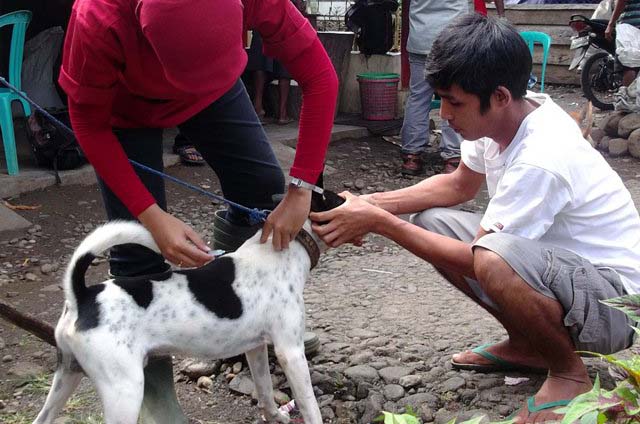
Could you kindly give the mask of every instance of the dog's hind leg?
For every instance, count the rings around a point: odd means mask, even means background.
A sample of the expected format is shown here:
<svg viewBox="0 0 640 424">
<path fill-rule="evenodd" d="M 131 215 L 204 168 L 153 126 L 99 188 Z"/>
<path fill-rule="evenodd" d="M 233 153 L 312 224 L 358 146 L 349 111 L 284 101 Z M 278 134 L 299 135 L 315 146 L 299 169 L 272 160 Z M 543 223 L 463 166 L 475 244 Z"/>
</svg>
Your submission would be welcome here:
<svg viewBox="0 0 640 424">
<path fill-rule="evenodd" d="M 322 420 L 319 408 L 314 394 L 303 346 L 293 346 L 284 348 L 276 343 L 274 339 L 275 352 L 281 366 L 293 391 L 294 397 L 297 405 L 303 417 L 305 424 L 322 424 Z"/>
<path fill-rule="evenodd" d="M 44 405 L 41 411 L 38 415 L 33 424 L 48 424 L 53 423 L 55 419 L 64 406 L 71 395 L 81 381 L 83 375 L 78 366 L 74 367 L 75 362 L 74 358 L 70 361 L 60 356 L 58 367 L 54 375 L 52 384 Z"/>
<path fill-rule="evenodd" d="M 270 376 L 267 349 L 267 345 L 262 345 L 258 347 L 246 352 L 246 356 L 254 382 L 258 398 L 259 406 L 261 412 L 264 418 L 269 422 L 289 423 L 289 418 L 278 410 L 274 400 L 272 382 Z"/>
<path fill-rule="evenodd" d="M 130 361 L 111 361 L 107 364 L 99 364 L 96 370 L 117 371 L 108 375 L 103 372 L 93 373 L 85 370 L 95 384 L 98 394 L 103 402 L 105 424 L 137 424 L 144 392 L 144 378 L 142 364 L 132 358 Z"/>
</svg>

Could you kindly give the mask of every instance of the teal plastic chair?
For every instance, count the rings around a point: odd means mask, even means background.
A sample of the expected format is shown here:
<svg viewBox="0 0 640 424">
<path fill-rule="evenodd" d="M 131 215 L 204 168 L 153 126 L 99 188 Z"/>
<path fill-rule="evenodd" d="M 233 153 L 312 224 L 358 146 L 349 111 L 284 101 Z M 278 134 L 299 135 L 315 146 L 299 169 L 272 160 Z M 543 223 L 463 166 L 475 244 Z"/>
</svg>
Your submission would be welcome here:
<svg viewBox="0 0 640 424">
<path fill-rule="evenodd" d="M 541 72 L 540 85 L 541 87 L 540 92 L 544 92 L 544 84 L 546 68 L 548 57 L 549 52 L 552 40 L 548 34 L 542 32 L 532 31 L 524 31 L 519 33 L 526 42 L 529 48 L 530 52 L 533 58 L 534 50 L 534 44 L 538 43 L 542 45 L 543 49 L 543 57 L 541 67 Z"/>
<path fill-rule="evenodd" d="M 21 84 L 21 73 L 25 39 L 26 29 L 31 19 L 32 15 L 30 11 L 18 11 L 0 16 L 0 27 L 9 26 L 13 26 L 9 54 L 9 65 L 8 82 L 20 90 Z M 12 113 L 11 105 L 14 100 L 21 101 L 26 117 L 31 116 L 31 110 L 29 104 L 15 93 L 3 86 L 0 89 L 0 126 L 9 176 L 10 175 L 18 175 L 18 164 Z"/>
<path fill-rule="evenodd" d="M 435 94 L 431 102 L 431 110 L 436 110 L 440 108 L 441 104 L 441 98 Z"/>
</svg>

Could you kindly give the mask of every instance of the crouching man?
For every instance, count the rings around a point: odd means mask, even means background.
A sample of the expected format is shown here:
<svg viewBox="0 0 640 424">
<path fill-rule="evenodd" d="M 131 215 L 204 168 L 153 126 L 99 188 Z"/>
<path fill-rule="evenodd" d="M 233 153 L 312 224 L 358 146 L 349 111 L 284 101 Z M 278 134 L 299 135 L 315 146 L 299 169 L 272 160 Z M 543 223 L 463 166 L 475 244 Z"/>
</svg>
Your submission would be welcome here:
<svg viewBox="0 0 640 424">
<path fill-rule="evenodd" d="M 624 314 L 602 304 L 598 300 L 640 292 L 640 217 L 621 179 L 583 138 L 577 124 L 546 95 L 525 92 L 531 69 L 531 54 L 518 32 L 506 22 L 469 14 L 455 21 L 435 40 L 426 67 L 426 78 L 442 99 L 441 116 L 463 137 L 461 165 L 451 174 L 433 176 L 413 186 L 394 191 L 357 197 L 345 192 L 346 203 L 330 212 L 313 214 L 314 229 L 330 246 L 356 241 L 369 231 L 384 235 L 435 266 L 448 281 L 498 319 L 509 335 L 503 342 L 453 355 L 453 367 L 480 371 L 548 369 L 546 381 L 517 414 L 517 422 L 541 422 L 560 418 L 554 411 L 579 394 L 590 390 L 591 382 L 577 350 L 611 353 L 629 347 L 633 332 Z M 484 215 L 446 209 L 474 198 L 485 180 L 491 198 Z M 414 213 L 409 223 L 395 215 Z"/>
</svg>

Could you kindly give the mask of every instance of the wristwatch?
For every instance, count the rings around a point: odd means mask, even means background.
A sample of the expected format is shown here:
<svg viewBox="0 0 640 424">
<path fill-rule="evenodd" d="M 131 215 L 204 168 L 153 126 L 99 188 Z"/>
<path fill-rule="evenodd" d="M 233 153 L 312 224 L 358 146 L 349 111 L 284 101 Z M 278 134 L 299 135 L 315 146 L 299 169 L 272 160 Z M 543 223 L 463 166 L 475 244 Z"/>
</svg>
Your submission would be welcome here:
<svg viewBox="0 0 640 424">
<path fill-rule="evenodd" d="M 298 178 L 292 178 L 290 184 L 291 185 L 295 187 L 310 190 L 319 194 L 323 194 L 323 190 L 322 188 L 306 182 Z"/>
</svg>

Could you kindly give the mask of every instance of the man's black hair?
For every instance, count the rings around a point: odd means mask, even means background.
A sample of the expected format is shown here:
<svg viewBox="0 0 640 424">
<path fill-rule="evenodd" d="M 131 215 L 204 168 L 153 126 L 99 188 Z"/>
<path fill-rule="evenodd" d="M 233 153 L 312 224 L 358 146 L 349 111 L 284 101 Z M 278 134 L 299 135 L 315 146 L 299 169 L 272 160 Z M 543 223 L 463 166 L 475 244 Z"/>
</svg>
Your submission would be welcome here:
<svg viewBox="0 0 640 424">
<path fill-rule="evenodd" d="M 507 87 L 514 99 L 520 99 L 525 95 L 532 65 L 531 55 L 527 45 L 516 29 L 505 21 L 476 14 L 465 15 L 455 20 L 439 34 L 433 45 L 427 60 L 425 76 L 430 85 L 437 89 L 448 89 L 455 83 L 466 92 L 479 96 L 481 112 L 487 111 L 491 95 L 499 86 Z"/>
</svg>

